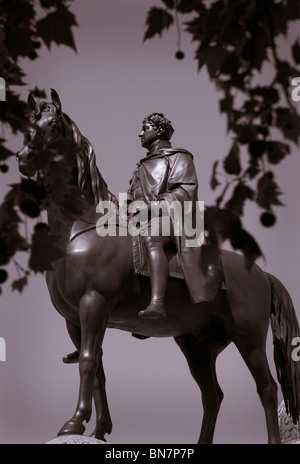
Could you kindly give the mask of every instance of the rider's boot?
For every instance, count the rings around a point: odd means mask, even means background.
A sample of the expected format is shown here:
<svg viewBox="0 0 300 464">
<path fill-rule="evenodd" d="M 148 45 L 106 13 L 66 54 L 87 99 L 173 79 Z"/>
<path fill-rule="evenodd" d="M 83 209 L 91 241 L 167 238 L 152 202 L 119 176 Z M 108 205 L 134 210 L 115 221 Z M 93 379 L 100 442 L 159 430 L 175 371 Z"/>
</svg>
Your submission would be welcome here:
<svg viewBox="0 0 300 464">
<path fill-rule="evenodd" d="M 148 252 L 151 289 L 151 300 L 149 306 L 145 310 L 139 311 L 138 316 L 143 319 L 162 320 L 166 320 L 167 316 L 164 305 L 165 295 L 168 276 L 168 261 L 163 248 L 157 247 L 152 247 Z"/>
<path fill-rule="evenodd" d="M 79 360 L 79 354 L 77 350 L 73 352 L 64 356 L 63 358 L 63 362 L 67 364 L 77 363 Z"/>
</svg>

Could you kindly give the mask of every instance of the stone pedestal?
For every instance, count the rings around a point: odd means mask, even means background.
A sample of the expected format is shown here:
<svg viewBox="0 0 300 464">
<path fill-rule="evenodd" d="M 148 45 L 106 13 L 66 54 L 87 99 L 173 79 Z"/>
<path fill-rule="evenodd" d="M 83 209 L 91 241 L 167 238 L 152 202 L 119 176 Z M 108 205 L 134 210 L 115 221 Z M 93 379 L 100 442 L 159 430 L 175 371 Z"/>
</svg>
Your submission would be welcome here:
<svg viewBox="0 0 300 464">
<path fill-rule="evenodd" d="M 62 435 L 53 439 L 46 443 L 47 444 L 77 444 L 75 445 L 82 444 L 89 444 L 87 445 L 96 444 L 101 444 L 99 445 L 107 444 L 107 442 L 102 441 L 98 439 L 92 437 L 81 435 Z"/>
<path fill-rule="evenodd" d="M 300 444 L 300 422 L 294 424 L 291 417 L 287 415 L 285 407 L 284 402 L 282 402 L 278 410 L 279 427 L 280 431 L 281 442 L 285 444 Z"/>
</svg>

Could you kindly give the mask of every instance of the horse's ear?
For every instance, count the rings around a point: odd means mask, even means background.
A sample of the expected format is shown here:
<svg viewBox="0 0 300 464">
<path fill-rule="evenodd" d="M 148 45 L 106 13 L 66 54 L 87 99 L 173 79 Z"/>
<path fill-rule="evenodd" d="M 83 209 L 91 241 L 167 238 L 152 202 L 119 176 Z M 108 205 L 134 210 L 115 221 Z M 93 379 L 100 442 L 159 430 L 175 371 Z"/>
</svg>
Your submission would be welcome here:
<svg viewBox="0 0 300 464">
<path fill-rule="evenodd" d="M 62 106 L 61 107 L 61 102 L 58 93 L 53 89 L 51 89 L 51 96 L 52 102 L 56 108 L 58 112 L 61 112 Z"/>
<path fill-rule="evenodd" d="M 37 104 L 37 103 L 34 97 L 32 92 L 30 92 L 28 96 L 27 102 L 30 108 L 33 110 L 36 108 Z"/>
</svg>

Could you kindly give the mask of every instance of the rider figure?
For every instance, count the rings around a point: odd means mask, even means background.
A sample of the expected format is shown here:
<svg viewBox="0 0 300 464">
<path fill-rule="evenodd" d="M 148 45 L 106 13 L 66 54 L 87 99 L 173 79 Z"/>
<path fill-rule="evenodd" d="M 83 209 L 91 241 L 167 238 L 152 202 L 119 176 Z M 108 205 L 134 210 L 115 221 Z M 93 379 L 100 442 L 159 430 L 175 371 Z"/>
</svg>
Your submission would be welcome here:
<svg viewBox="0 0 300 464">
<path fill-rule="evenodd" d="M 169 269 L 169 265 L 166 253 L 166 249 L 175 244 L 184 276 L 194 303 L 211 300 L 215 294 L 215 284 L 210 288 L 206 286 L 207 276 L 198 276 L 201 272 L 199 264 L 199 257 L 200 247 L 187 247 L 184 232 L 179 236 L 174 234 L 177 225 L 178 217 L 168 209 L 168 205 L 175 201 L 184 207 L 184 202 L 189 201 L 194 212 L 197 203 L 198 183 L 192 154 L 185 149 L 173 149 L 170 140 L 174 130 L 170 121 L 162 113 L 152 113 L 143 120 L 142 130 L 139 135 L 142 147 L 147 150 L 147 156 L 141 159 L 130 181 L 130 187 L 128 191 L 129 201 L 143 201 L 151 212 L 151 202 L 159 203 L 161 211 L 165 210 L 169 211 L 171 224 L 169 236 L 162 235 L 162 215 L 152 218 L 147 224 L 147 230 L 145 234 L 141 234 L 142 240 L 145 247 L 149 263 L 149 274 L 151 285 L 151 300 L 149 305 L 146 309 L 139 311 L 138 316 L 144 319 L 151 319 L 166 320 L 166 314 L 164 302 Z"/>
</svg>

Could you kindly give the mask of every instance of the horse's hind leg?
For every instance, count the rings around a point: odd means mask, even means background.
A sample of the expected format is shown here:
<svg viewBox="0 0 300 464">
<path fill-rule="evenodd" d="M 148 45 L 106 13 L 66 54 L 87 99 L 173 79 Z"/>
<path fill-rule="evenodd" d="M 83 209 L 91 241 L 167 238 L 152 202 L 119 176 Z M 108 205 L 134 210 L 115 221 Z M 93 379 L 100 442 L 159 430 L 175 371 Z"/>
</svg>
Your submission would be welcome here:
<svg viewBox="0 0 300 464">
<path fill-rule="evenodd" d="M 216 359 L 222 348 L 218 350 L 209 344 L 207 340 L 200 341 L 195 336 L 190 334 L 174 338 L 177 344 L 178 344 L 186 358 L 192 375 L 201 390 L 203 407 L 203 417 L 201 431 L 198 444 L 211 444 L 213 441 L 213 437 L 217 418 L 221 403 L 224 395 L 217 381 L 215 366 Z"/>
<path fill-rule="evenodd" d="M 268 444 L 276 444 L 280 443 L 280 436 L 278 422 L 278 408 L 277 385 L 272 376 L 269 367 L 264 346 L 258 347 L 253 345 L 253 340 L 255 340 L 255 334 L 249 334 L 242 337 L 237 340 L 233 340 L 247 365 L 256 383 L 257 391 L 264 409 L 268 434 Z"/>
<path fill-rule="evenodd" d="M 97 291 L 90 289 L 85 293 L 81 299 L 79 308 L 80 326 L 81 337 L 79 363 L 80 382 L 79 397 L 75 413 L 72 417 L 62 428 L 58 434 L 82 434 L 86 428 L 83 425 L 83 421 L 89 421 L 92 411 L 92 399 L 95 377 L 101 364 L 101 348 L 106 326 L 108 315 L 108 305 L 106 301 Z"/>
</svg>

